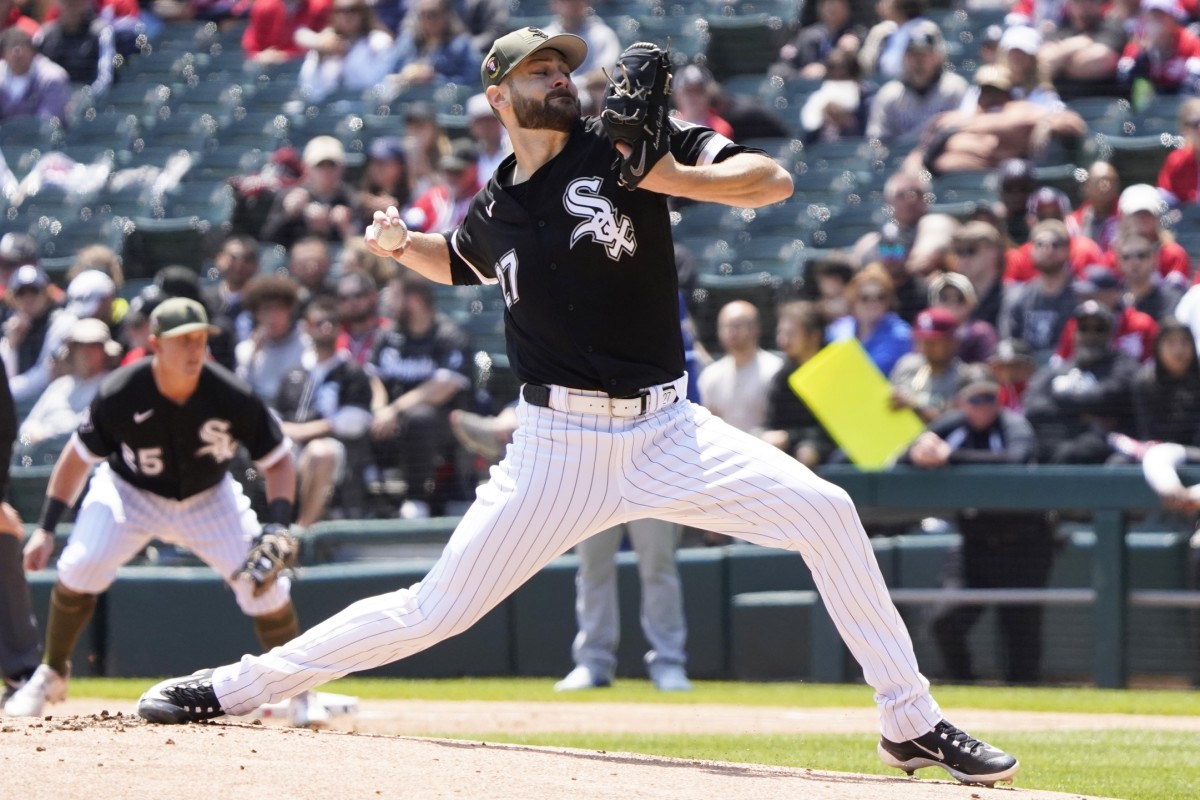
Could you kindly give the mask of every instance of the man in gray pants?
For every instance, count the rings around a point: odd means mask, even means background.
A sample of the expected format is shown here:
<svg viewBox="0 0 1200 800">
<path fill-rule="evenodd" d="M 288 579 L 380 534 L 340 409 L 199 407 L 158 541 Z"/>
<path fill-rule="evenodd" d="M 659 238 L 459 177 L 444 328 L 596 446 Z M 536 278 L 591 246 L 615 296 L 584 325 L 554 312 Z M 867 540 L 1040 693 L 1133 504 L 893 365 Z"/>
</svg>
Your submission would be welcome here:
<svg viewBox="0 0 1200 800">
<path fill-rule="evenodd" d="M 692 688 L 685 671 L 686 625 L 683 614 L 681 583 L 674 555 L 682 533 L 679 525 L 662 520 L 641 519 L 607 529 L 579 543 L 574 549 L 581 562 L 576 578 L 576 613 L 579 630 L 573 642 L 572 653 L 576 666 L 566 677 L 555 684 L 555 691 L 572 691 L 610 686 L 616 667 L 616 652 L 619 639 L 619 609 L 617 587 L 616 553 L 626 532 L 637 557 L 641 591 L 641 625 L 651 648 L 645 656 L 649 677 L 658 689 L 664 691 L 687 691 Z"/>
</svg>

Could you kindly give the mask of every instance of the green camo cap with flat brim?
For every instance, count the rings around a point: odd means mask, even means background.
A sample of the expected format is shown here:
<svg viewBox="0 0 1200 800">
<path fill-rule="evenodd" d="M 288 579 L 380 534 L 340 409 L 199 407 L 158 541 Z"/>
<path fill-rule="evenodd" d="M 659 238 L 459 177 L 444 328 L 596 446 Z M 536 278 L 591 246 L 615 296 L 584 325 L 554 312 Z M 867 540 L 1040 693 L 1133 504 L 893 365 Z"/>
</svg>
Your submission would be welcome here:
<svg viewBox="0 0 1200 800">
<path fill-rule="evenodd" d="M 179 336 L 198 331 L 206 331 L 211 334 L 219 332 L 219 328 L 209 322 L 205 308 L 197 301 L 182 297 L 174 297 L 164 301 L 155 308 L 150 317 L 150 333 L 160 339 Z"/>
<path fill-rule="evenodd" d="M 571 71 L 576 70 L 587 57 L 587 44 L 583 39 L 572 34 L 551 35 L 536 27 L 527 27 L 512 32 L 496 40 L 481 66 L 481 77 L 484 87 L 497 85 L 524 59 L 536 52 L 545 49 L 555 49 L 563 54 Z"/>
</svg>

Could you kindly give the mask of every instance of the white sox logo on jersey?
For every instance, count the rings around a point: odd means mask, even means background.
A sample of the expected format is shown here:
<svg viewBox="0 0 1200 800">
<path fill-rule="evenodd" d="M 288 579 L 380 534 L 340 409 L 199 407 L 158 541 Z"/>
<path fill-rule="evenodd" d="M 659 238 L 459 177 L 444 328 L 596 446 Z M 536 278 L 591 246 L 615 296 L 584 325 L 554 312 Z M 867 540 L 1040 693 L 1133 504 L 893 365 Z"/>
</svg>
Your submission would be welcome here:
<svg viewBox="0 0 1200 800">
<path fill-rule="evenodd" d="M 617 262 L 624 253 L 634 254 L 637 244 L 630 218 L 624 215 L 618 217 L 611 201 L 597 193 L 603 181 L 597 177 L 576 179 L 568 185 L 564 199 L 565 208 L 570 214 L 586 219 L 573 230 L 570 242 L 572 248 L 582 237 L 590 235 L 597 243 L 604 245 L 609 258 Z"/>
<path fill-rule="evenodd" d="M 230 433 L 230 422 L 222 419 L 209 419 L 204 423 L 199 432 L 199 438 L 207 444 L 196 451 L 196 457 L 209 455 L 218 463 L 231 460 L 237 452 L 237 443 Z"/>
</svg>

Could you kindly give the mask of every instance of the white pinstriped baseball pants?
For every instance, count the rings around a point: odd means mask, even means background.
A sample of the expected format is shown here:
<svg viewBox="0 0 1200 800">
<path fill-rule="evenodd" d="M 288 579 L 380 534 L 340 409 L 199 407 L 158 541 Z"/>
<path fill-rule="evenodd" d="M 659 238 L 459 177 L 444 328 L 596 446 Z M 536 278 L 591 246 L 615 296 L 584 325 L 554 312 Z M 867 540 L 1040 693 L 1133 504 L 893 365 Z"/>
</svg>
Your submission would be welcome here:
<svg viewBox="0 0 1200 800">
<path fill-rule="evenodd" d="M 727 534 L 752 543 L 797 551 L 809 566 L 828 611 L 875 692 L 883 734 L 893 741 L 908 740 L 931 730 L 942 717 L 918 668 L 909 635 L 891 600 L 871 547 L 851 500 L 842 489 L 822 480 L 786 454 L 730 426 L 688 400 L 636 419 L 566 413 L 521 402 L 518 407 L 519 427 L 503 461 L 495 467 L 429 573 L 415 586 L 358 601 L 284 645 L 215 670 L 214 689 L 228 714 L 246 714 L 258 706 L 279 701 L 339 677 L 399 660 L 467 629 L 551 561 L 591 534 L 631 519 L 654 517 Z"/>
<path fill-rule="evenodd" d="M 104 462 L 95 471 L 66 545 L 57 563 L 58 579 L 66 588 L 79 593 L 98 594 L 107 590 L 117 576 L 117 570 L 154 539 L 188 548 L 230 583 L 242 612 L 251 616 L 269 614 L 282 608 L 290 598 L 290 580 L 284 575 L 270 589 L 255 598 L 246 582 L 232 582 L 228 579 L 243 564 L 251 542 L 260 530 L 259 522 L 239 484 L 228 474 L 215 486 L 183 500 L 165 498 L 137 488 L 121 478 Z"/>
</svg>

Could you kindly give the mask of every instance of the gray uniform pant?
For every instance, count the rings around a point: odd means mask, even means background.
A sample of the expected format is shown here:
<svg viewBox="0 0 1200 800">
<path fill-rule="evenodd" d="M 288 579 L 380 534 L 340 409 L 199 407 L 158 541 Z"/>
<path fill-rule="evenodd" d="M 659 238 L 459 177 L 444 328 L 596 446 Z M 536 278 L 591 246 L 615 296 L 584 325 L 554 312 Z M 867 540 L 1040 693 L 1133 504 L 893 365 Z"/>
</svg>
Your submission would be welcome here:
<svg viewBox="0 0 1200 800">
<path fill-rule="evenodd" d="M 596 675 L 612 677 L 615 671 L 619 638 L 619 609 L 617 583 L 616 554 L 626 531 L 637 557 L 641 594 L 641 626 L 651 648 L 644 658 L 648 667 L 656 663 L 683 665 L 685 661 L 686 624 L 684 620 L 681 583 L 674 555 L 683 529 L 677 523 L 654 519 L 640 519 L 609 528 L 577 544 L 575 550 L 580 560 L 576 581 L 576 615 L 579 629 L 572 646 L 573 659 L 577 665 L 586 666 Z"/>
</svg>

